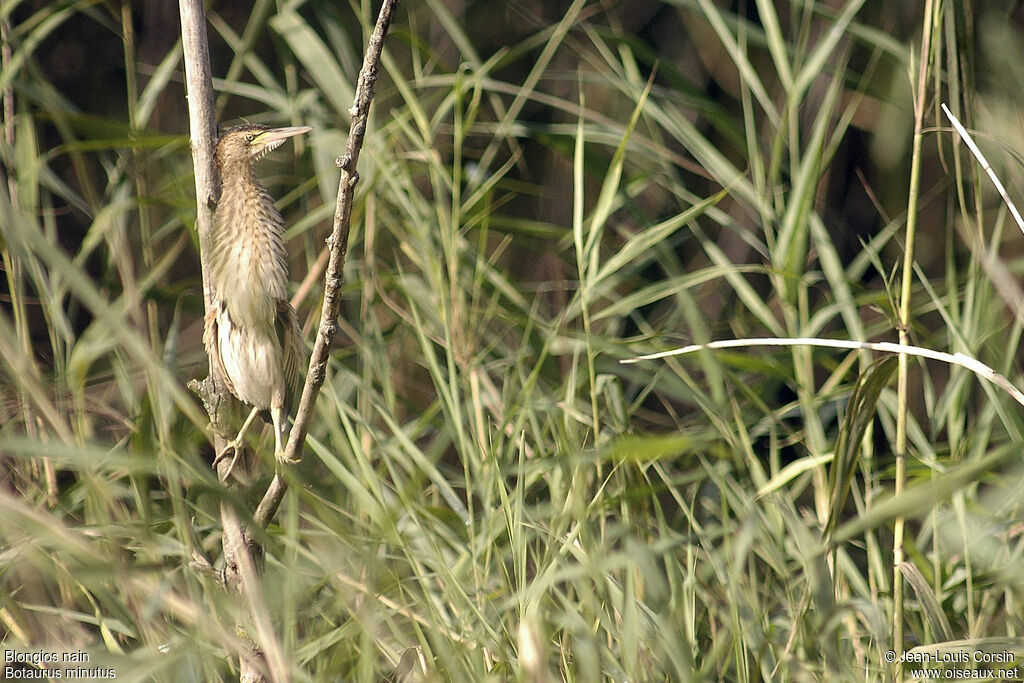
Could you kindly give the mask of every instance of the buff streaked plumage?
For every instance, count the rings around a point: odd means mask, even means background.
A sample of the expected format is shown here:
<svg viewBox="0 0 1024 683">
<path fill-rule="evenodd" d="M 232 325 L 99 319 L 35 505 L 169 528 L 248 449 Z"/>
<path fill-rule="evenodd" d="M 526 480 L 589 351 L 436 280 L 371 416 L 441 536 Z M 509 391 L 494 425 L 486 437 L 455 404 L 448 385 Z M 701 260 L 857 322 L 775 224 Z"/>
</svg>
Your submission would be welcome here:
<svg viewBox="0 0 1024 683">
<path fill-rule="evenodd" d="M 226 130 L 217 143 L 215 157 L 223 188 L 215 210 L 211 244 L 210 269 L 213 305 L 207 316 L 204 340 L 208 354 L 233 395 L 254 409 L 231 445 L 236 458 L 246 430 L 258 411 L 269 410 L 274 425 L 276 455 L 282 455 L 285 423 L 300 388 L 299 366 L 304 352 L 296 315 L 287 297 L 288 277 L 287 253 L 284 241 L 284 222 L 268 191 L 255 178 L 253 163 L 291 137 L 311 130 L 307 127 L 271 129 L 258 125 L 247 124 Z"/>
</svg>

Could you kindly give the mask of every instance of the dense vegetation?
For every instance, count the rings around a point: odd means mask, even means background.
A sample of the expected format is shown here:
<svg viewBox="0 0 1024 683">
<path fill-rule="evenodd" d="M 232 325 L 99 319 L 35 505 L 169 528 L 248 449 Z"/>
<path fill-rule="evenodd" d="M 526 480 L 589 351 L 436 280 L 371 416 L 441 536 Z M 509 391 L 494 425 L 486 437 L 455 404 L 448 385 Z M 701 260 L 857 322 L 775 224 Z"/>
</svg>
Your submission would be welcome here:
<svg viewBox="0 0 1024 683">
<path fill-rule="evenodd" d="M 4 275 L 0 308 L 0 616 L 5 650 L 83 651 L 122 680 L 228 680 L 250 635 L 299 680 L 881 680 L 898 675 L 885 653 L 918 647 L 1024 653 L 1023 409 L 1007 391 L 962 367 L 908 356 L 905 392 L 892 354 L 824 348 L 746 346 L 625 365 L 619 361 L 696 342 L 764 337 L 899 341 L 978 360 L 1021 386 L 1021 231 L 938 107 L 943 101 L 972 132 L 1013 199 L 1019 196 L 1024 33 L 1021 15 L 969 3 L 656 0 L 501 3 L 406 2 L 390 35 L 360 168 L 340 335 L 301 467 L 267 536 L 265 588 L 240 604 L 190 563 L 197 553 L 217 560 L 222 499 L 247 512 L 273 472 L 271 430 L 255 430 L 245 486 L 225 490 L 216 480 L 206 415 L 184 384 L 206 374 L 193 188 L 176 9 L 170 2 L 16 0 L 0 5 L 6 40 L 0 82 L 4 103 L 0 205 Z M 220 120 L 315 127 L 257 166 L 287 220 L 294 298 L 308 343 L 318 322 L 325 247 L 357 70 L 374 3 L 209 2 L 210 39 Z"/>
</svg>

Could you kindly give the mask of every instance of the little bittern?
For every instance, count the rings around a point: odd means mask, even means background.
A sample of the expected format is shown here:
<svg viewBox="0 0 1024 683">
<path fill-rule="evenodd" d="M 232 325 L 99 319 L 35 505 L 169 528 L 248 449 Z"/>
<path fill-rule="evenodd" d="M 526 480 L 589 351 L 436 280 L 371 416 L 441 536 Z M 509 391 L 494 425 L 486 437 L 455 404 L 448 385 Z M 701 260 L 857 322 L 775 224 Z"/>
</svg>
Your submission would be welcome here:
<svg viewBox="0 0 1024 683">
<path fill-rule="evenodd" d="M 228 129 L 217 142 L 215 156 L 223 187 L 215 211 L 209 258 L 213 305 L 206 318 L 204 341 L 208 354 L 233 395 L 253 408 L 236 438 L 228 445 L 234 452 L 232 463 L 223 476 L 228 476 L 237 459 L 246 430 L 259 412 L 269 410 L 273 425 L 277 458 L 283 455 L 285 422 L 299 390 L 299 366 L 303 351 L 296 314 L 287 296 L 288 274 L 287 257 L 284 241 L 284 222 L 267 190 L 255 179 L 253 165 L 259 158 L 281 145 L 287 138 L 310 131 L 309 127 L 270 128 L 247 124 Z"/>
</svg>

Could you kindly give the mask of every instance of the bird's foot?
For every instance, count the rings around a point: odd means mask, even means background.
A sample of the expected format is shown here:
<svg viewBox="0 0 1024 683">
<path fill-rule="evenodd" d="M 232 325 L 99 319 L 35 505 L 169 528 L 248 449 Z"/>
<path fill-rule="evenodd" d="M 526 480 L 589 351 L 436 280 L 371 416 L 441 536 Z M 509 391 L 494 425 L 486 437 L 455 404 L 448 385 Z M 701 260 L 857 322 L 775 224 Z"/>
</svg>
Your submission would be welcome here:
<svg viewBox="0 0 1024 683">
<path fill-rule="evenodd" d="M 242 427 L 235 438 L 228 443 L 224 447 L 215 459 L 213 466 L 218 472 L 221 482 L 224 483 L 228 480 L 242 451 L 244 441 L 244 437 L 248 429 L 258 412 L 258 408 L 254 407 L 246 419 Z M 219 466 L 226 457 L 229 450 L 233 453 L 230 463 L 223 473 L 219 472 Z"/>
<path fill-rule="evenodd" d="M 286 449 L 283 448 L 275 451 L 275 461 L 281 465 L 290 465 L 295 463 L 291 460 L 289 460 L 286 453 Z"/>
<path fill-rule="evenodd" d="M 290 457 L 287 451 L 287 446 L 284 443 L 280 448 L 275 450 L 275 460 L 279 467 L 293 468 L 301 462 L 301 457 Z"/>
<path fill-rule="evenodd" d="M 242 439 L 239 437 L 226 445 L 221 451 L 215 459 L 212 466 L 214 470 L 218 472 L 218 476 L 222 484 L 227 482 L 242 452 L 243 448 Z M 219 469 L 219 465 L 230 456 L 231 460 L 222 473 Z"/>
</svg>

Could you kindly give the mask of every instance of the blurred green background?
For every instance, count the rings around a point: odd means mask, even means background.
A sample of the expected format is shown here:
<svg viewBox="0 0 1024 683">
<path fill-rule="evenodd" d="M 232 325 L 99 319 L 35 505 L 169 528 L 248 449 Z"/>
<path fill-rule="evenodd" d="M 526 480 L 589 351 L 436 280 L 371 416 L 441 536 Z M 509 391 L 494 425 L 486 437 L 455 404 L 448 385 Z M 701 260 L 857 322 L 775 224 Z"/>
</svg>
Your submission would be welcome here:
<svg viewBox="0 0 1024 683">
<path fill-rule="evenodd" d="M 635 355 L 720 339 L 776 336 L 896 342 L 903 305 L 910 343 L 977 359 L 1020 386 L 1022 238 L 1005 205 L 938 108 L 943 101 L 973 134 L 1014 201 L 1020 198 L 1024 9 L 1019 3 L 719 0 L 402 3 L 388 39 L 359 170 L 340 331 L 304 455 L 278 516 L 265 535 L 266 585 L 243 606 L 189 564 L 196 552 L 218 562 L 222 501 L 249 515 L 273 472 L 271 432 L 255 430 L 242 486 L 226 490 L 215 480 L 207 418 L 184 383 L 206 374 L 194 195 L 177 5 L 169 2 L 3 1 L 0 329 L 0 632 L 6 650 L 85 651 L 124 680 L 231 680 L 248 638 L 281 657 L 290 680 L 892 680 L 902 675 L 885 651 L 979 649 L 1023 654 L 1022 473 L 1023 408 L 1001 389 L 964 368 L 911 358 L 905 401 L 883 354 L 797 347 L 732 349 L 622 366 Z M 209 37 L 219 122 L 315 127 L 256 166 L 286 218 L 293 293 L 307 345 L 319 322 L 321 281 L 354 85 L 375 3 L 208 2 Z M 894 530 L 904 525 L 905 562 L 894 568 Z"/>
</svg>

